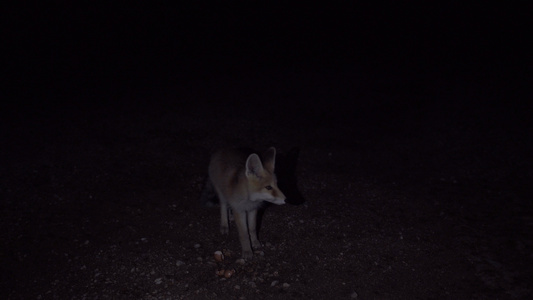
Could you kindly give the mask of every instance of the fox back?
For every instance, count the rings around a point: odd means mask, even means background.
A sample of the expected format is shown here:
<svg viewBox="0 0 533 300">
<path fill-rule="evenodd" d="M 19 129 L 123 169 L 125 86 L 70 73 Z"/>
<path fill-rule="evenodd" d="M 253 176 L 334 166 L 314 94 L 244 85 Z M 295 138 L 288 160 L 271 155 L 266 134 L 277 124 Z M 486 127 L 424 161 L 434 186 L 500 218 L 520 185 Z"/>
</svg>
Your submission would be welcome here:
<svg viewBox="0 0 533 300">
<path fill-rule="evenodd" d="M 208 181 L 214 189 L 219 199 L 221 215 L 221 232 L 226 235 L 229 229 L 228 220 L 228 208 L 232 209 L 238 229 L 244 258 L 252 258 L 252 248 L 262 247 L 257 238 L 256 227 L 256 222 L 257 211 L 264 201 L 280 205 L 285 203 L 285 196 L 278 187 L 276 176 L 274 172 L 276 151 L 272 146 L 265 153 L 262 158 L 252 150 L 242 148 L 221 150 L 212 155 L 208 171 L 209 177 Z"/>
</svg>

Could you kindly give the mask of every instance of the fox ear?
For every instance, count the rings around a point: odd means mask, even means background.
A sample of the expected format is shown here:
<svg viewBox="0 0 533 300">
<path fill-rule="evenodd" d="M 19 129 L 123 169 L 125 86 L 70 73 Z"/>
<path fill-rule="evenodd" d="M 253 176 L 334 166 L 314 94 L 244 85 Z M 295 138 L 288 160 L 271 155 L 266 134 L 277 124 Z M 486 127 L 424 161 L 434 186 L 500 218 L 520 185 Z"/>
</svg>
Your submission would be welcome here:
<svg viewBox="0 0 533 300">
<path fill-rule="evenodd" d="M 263 172 L 263 166 L 260 159 L 258 155 L 254 153 L 255 154 L 250 154 L 246 162 L 246 169 L 245 173 L 246 177 L 254 176 L 257 177 L 261 177 L 261 176 Z"/>
<path fill-rule="evenodd" d="M 274 147 L 270 147 L 264 154 L 264 157 L 263 162 L 265 167 L 269 172 L 273 173 L 275 168 L 275 164 L 276 150 Z"/>
</svg>

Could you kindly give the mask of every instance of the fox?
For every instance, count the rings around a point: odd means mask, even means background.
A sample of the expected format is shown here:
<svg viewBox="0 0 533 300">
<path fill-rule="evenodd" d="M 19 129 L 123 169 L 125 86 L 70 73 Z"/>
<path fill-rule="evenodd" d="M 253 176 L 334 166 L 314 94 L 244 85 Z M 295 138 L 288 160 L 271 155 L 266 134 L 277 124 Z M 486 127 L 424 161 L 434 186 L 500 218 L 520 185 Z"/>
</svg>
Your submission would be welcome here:
<svg viewBox="0 0 533 300">
<path fill-rule="evenodd" d="M 278 187 L 275 169 L 276 148 L 271 147 L 260 157 L 255 151 L 245 148 L 236 148 L 219 150 L 212 155 L 208 169 L 208 176 L 204 190 L 213 189 L 219 200 L 220 210 L 220 233 L 226 236 L 229 232 L 228 212 L 232 213 L 235 221 L 242 250 L 242 258 L 250 260 L 253 256 L 253 251 L 263 247 L 257 237 L 257 217 L 258 211 L 266 201 L 280 206 L 285 204 L 286 197 Z"/>
</svg>

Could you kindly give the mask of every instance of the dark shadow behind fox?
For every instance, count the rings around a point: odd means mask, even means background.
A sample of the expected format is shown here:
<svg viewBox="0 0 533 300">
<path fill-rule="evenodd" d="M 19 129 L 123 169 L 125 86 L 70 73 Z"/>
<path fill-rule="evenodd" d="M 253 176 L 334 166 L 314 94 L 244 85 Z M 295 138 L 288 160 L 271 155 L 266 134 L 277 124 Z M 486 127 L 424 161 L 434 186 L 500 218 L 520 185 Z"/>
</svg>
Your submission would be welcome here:
<svg viewBox="0 0 533 300">
<path fill-rule="evenodd" d="M 298 188 L 296 170 L 298 162 L 298 157 L 300 151 L 298 147 L 294 147 L 286 153 L 281 152 L 276 155 L 275 172 L 280 190 L 286 195 L 286 203 L 293 205 L 300 205 L 306 202 Z M 220 204 L 213 185 L 208 176 L 206 176 L 204 185 L 200 195 L 200 203 L 207 207 L 216 207 Z M 272 205 L 272 203 L 264 202 L 263 206 L 259 209 L 257 219 L 257 230 L 259 235 L 261 227 L 263 215 L 266 207 Z M 252 151 L 260 155 L 260 157 L 263 161 L 263 156 L 258 152 Z"/>
<path fill-rule="evenodd" d="M 294 147 L 286 153 L 282 152 L 277 155 L 276 162 L 276 167 L 275 171 L 278 181 L 278 186 L 282 192 L 286 195 L 286 203 L 294 205 L 300 205 L 306 202 L 306 201 L 298 188 L 297 175 L 296 171 L 297 169 L 298 159 L 300 151 L 299 147 Z"/>
</svg>

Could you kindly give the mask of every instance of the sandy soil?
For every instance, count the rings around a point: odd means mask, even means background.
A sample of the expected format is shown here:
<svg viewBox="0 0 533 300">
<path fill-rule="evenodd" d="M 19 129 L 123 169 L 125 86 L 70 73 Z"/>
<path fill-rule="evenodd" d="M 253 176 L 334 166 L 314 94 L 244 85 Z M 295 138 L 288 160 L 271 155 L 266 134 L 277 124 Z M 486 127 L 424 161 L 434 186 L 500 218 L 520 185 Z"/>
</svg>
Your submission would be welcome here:
<svg viewBox="0 0 533 300">
<path fill-rule="evenodd" d="M 531 182 L 531 141 L 525 137 L 529 128 L 503 118 L 496 109 L 479 113 L 476 105 L 451 99 L 458 96 L 468 101 L 473 94 L 444 93 L 439 88 L 419 94 L 415 85 L 404 89 L 386 82 L 387 89 L 359 88 L 347 80 L 308 77 L 305 81 L 284 82 L 244 79 L 214 80 L 156 94 L 97 95 L 96 105 L 86 99 L 79 105 L 70 97 L 63 106 L 20 108 L 3 121 L 1 190 L 1 253 L 2 265 L 0 295 L 2 299 L 272 299 L 530 299 L 533 295 L 532 216 L 531 191 L 525 187 Z M 219 209 L 205 207 L 198 202 L 211 150 L 230 145 L 263 148 L 276 145 L 280 154 L 281 181 L 285 181 L 292 205 L 266 207 L 259 237 L 266 247 L 243 265 L 237 262 L 241 252 L 234 226 L 227 238 L 219 234 Z M 214 274 L 221 269 L 236 269 L 229 280 Z M 282 160 L 294 146 L 300 149 L 297 159 Z M 212 254 L 219 249 L 227 255 L 223 263 L 217 263 Z M 297 163 L 295 171 L 291 174 L 291 164 Z M 357 97 L 356 104 L 346 102 Z M 352 86 L 347 92 L 341 86 Z M 326 84 L 314 85 L 324 79 Z"/>
</svg>

